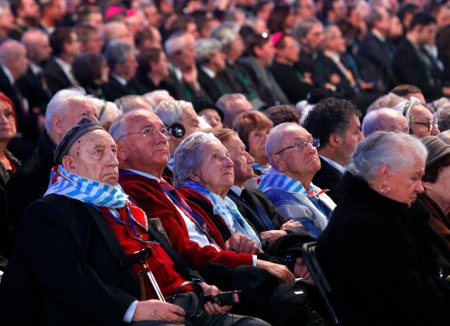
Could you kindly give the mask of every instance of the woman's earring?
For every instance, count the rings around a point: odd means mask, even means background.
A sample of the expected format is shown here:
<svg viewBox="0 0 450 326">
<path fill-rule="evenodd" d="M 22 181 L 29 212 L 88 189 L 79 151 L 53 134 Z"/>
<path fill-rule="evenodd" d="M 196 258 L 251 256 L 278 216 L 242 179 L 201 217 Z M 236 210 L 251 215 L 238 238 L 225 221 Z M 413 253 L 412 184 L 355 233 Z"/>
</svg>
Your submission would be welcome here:
<svg viewBox="0 0 450 326">
<path fill-rule="evenodd" d="M 387 195 L 389 193 L 390 189 L 390 187 L 386 185 L 382 185 L 381 189 L 380 190 L 381 193 L 385 195 Z"/>
</svg>

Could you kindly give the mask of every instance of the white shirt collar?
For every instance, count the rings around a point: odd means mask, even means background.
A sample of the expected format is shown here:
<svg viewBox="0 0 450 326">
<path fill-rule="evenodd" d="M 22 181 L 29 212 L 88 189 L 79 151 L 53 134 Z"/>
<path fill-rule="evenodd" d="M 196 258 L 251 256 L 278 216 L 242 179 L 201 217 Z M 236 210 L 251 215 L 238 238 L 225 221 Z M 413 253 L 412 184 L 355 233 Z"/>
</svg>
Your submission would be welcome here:
<svg viewBox="0 0 450 326">
<path fill-rule="evenodd" d="M 386 41 L 386 37 L 384 37 L 381 33 L 376 30 L 372 29 L 372 31 L 371 31 L 374 36 L 379 40 L 382 42 L 385 42 Z"/>
<path fill-rule="evenodd" d="M 319 155 L 322 159 L 335 168 L 340 172 L 344 174 L 345 168 L 343 167 L 338 163 L 332 160 L 321 155 Z"/>
<path fill-rule="evenodd" d="M 116 74 L 115 73 L 111 73 L 111 76 L 117 80 L 121 85 L 125 86 L 127 85 L 127 81 Z"/>
<path fill-rule="evenodd" d="M 4 65 L 0 65 L 0 66 L 4 72 L 10 82 L 11 85 L 14 85 L 15 81 L 13 76 L 9 69 L 5 66 Z"/>
<path fill-rule="evenodd" d="M 235 185 L 234 185 L 229 189 L 232 191 L 237 195 L 240 197 L 242 193 L 243 190 L 244 189 Z"/>
<path fill-rule="evenodd" d="M 201 68 L 210 78 L 214 79 L 215 77 L 215 73 L 211 70 L 208 68 L 204 66 L 201 66 Z"/>
</svg>

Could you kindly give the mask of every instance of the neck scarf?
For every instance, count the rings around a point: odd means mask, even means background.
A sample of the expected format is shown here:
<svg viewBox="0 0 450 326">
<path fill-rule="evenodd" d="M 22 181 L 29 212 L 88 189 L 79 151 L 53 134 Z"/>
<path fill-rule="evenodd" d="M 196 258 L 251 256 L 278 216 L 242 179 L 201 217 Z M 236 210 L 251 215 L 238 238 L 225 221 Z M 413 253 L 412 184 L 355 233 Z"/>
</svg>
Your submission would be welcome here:
<svg viewBox="0 0 450 326">
<path fill-rule="evenodd" d="M 120 185 L 113 186 L 76 175 L 68 171 L 61 165 L 55 165 L 51 170 L 49 186 L 44 196 L 52 194 L 56 194 L 65 196 L 71 198 L 96 206 L 106 207 L 110 209 L 114 209 L 126 206 L 128 201 L 128 197 L 124 192 Z"/>
<path fill-rule="evenodd" d="M 232 234 L 236 233 L 240 233 L 248 236 L 257 243 L 259 247 L 261 247 L 261 243 L 258 236 L 255 232 L 250 226 L 238 210 L 236 204 L 229 198 L 227 196 L 223 199 L 218 195 L 212 192 L 207 188 L 195 182 L 191 181 L 185 181 L 184 187 L 192 189 L 198 192 L 210 200 L 212 204 L 213 208 L 213 213 L 221 216 L 230 230 Z"/>
<path fill-rule="evenodd" d="M 313 214 L 312 219 L 316 220 L 314 224 L 322 230 L 326 227 L 332 211 L 336 205 L 325 193 L 325 192 L 311 183 L 307 189 L 304 188 L 301 182 L 290 177 L 271 167 L 271 168 L 265 170 L 262 176 L 260 177 L 261 181 L 258 187 L 261 191 L 266 192 L 273 189 L 287 192 L 293 195 L 299 202 L 299 204 L 306 206 Z"/>
</svg>

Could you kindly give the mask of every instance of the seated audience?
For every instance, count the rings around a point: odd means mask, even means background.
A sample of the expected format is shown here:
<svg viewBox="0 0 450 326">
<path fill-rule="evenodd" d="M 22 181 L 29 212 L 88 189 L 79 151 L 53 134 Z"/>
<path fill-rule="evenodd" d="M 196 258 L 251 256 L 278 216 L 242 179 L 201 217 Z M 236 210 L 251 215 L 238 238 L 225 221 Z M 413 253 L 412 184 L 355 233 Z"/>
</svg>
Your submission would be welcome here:
<svg viewBox="0 0 450 326">
<path fill-rule="evenodd" d="M 152 109 L 151 105 L 143 96 L 137 95 L 126 95 L 116 99 L 114 102 L 118 108 L 120 112 L 124 113 L 137 109 L 145 109 L 151 111 L 152 111 Z"/>
<path fill-rule="evenodd" d="M 175 99 L 171 96 L 167 90 L 157 90 L 143 94 L 143 96 L 150 104 L 154 111 L 161 101 L 174 101 Z"/>
<path fill-rule="evenodd" d="M 332 198 L 335 203 L 338 203 L 342 197 L 342 193 L 340 190 L 340 181 L 345 167 L 349 162 L 354 151 L 357 145 L 363 138 L 360 121 L 361 114 L 357 107 L 347 100 L 332 98 L 322 100 L 312 108 L 305 120 L 304 126 L 312 135 L 320 140 L 320 146 L 317 150 L 319 154 L 321 168 L 314 176 L 312 180 L 314 184 L 327 191 L 328 196 Z"/>
<path fill-rule="evenodd" d="M 362 124 L 362 133 L 365 138 L 376 131 L 397 132 L 409 133 L 409 128 L 408 123 L 406 119 L 401 113 L 396 110 L 389 108 L 381 108 L 372 111 L 365 115 Z"/>
<path fill-rule="evenodd" d="M 426 103 L 424 96 L 420 88 L 417 87 L 413 85 L 407 84 L 400 84 L 402 85 L 398 85 L 392 89 L 390 93 L 400 96 L 408 100 L 412 97 L 414 97 L 418 99 L 420 104 L 425 105 Z"/>
<path fill-rule="evenodd" d="M 308 131 L 297 124 L 291 123 L 283 123 L 273 128 L 269 133 L 266 145 L 266 150 L 271 167 L 262 174 L 258 188 L 263 191 L 282 214 L 289 219 L 301 222 L 308 230 L 311 236 L 317 237 L 327 225 L 332 211 L 336 205 L 322 190 L 311 182 L 314 176 L 321 167 L 316 147 L 320 146 L 320 140 L 312 137 Z"/>
<path fill-rule="evenodd" d="M 327 278 L 332 290 L 329 297 L 338 317 L 343 325 L 445 325 L 450 323 L 450 315 L 448 308 L 450 301 L 450 287 L 445 275 L 441 275 L 430 237 L 433 232 L 428 222 L 429 212 L 423 205 L 415 202 L 418 195 L 423 191 L 422 176 L 424 172 L 427 152 L 425 146 L 416 138 L 403 133 L 388 133 L 380 131 L 373 134 L 359 143 L 343 178 L 344 197 L 334 211 L 327 227 L 318 238 L 316 250 L 319 262 Z"/>
<path fill-rule="evenodd" d="M 137 60 L 139 65 L 136 74 L 138 80 L 144 89 L 146 93 L 161 88 L 166 89 L 164 88 L 170 87 L 165 83 L 164 78 L 169 75 L 168 62 L 163 50 L 159 48 L 154 47 L 152 48 L 144 48 L 139 54 Z"/>
<path fill-rule="evenodd" d="M 65 135 L 55 151 L 55 165 L 52 169 L 50 184 L 44 198 L 34 203 L 26 213 L 17 236 L 17 251 L 3 279 L 0 290 L 3 298 L 1 305 L 3 320 L 12 324 L 42 323 L 47 324 L 118 324 L 152 320 L 165 321 L 164 325 L 174 325 L 187 322 L 197 325 L 216 323 L 226 325 L 242 324 L 266 326 L 265 322 L 248 317 L 231 316 L 226 313 L 231 307 L 206 302 L 203 307 L 198 301 L 196 306 L 192 300 L 201 300 L 195 290 L 214 296 L 220 293 L 217 287 L 208 285 L 204 282 L 194 283 L 199 274 L 189 269 L 164 237 L 148 223 L 144 212 L 129 201 L 126 194 L 118 184 L 118 171 L 117 148 L 112 138 L 99 124 L 84 118 Z M 191 301 L 181 306 L 179 292 L 191 296 Z M 17 300 L 26 305 L 18 309 Z"/>
</svg>

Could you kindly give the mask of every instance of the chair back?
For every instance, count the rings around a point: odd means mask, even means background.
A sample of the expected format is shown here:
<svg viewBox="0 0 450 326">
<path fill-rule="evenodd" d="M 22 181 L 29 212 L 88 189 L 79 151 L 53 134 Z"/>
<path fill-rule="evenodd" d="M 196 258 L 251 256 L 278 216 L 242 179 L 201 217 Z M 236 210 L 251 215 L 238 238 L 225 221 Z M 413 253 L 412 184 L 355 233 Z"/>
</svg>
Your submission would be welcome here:
<svg viewBox="0 0 450 326">
<path fill-rule="evenodd" d="M 313 279 L 320 294 L 323 298 L 325 302 L 326 306 L 331 318 L 332 325 L 341 326 L 340 322 L 328 298 L 328 294 L 331 292 L 331 288 L 321 267 L 318 261 L 317 256 L 315 251 L 317 246 L 317 242 L 307 242 L 309 243 L 304 243 L 301 249 L 302 253 L 302 257 Z"/>
</svg>

